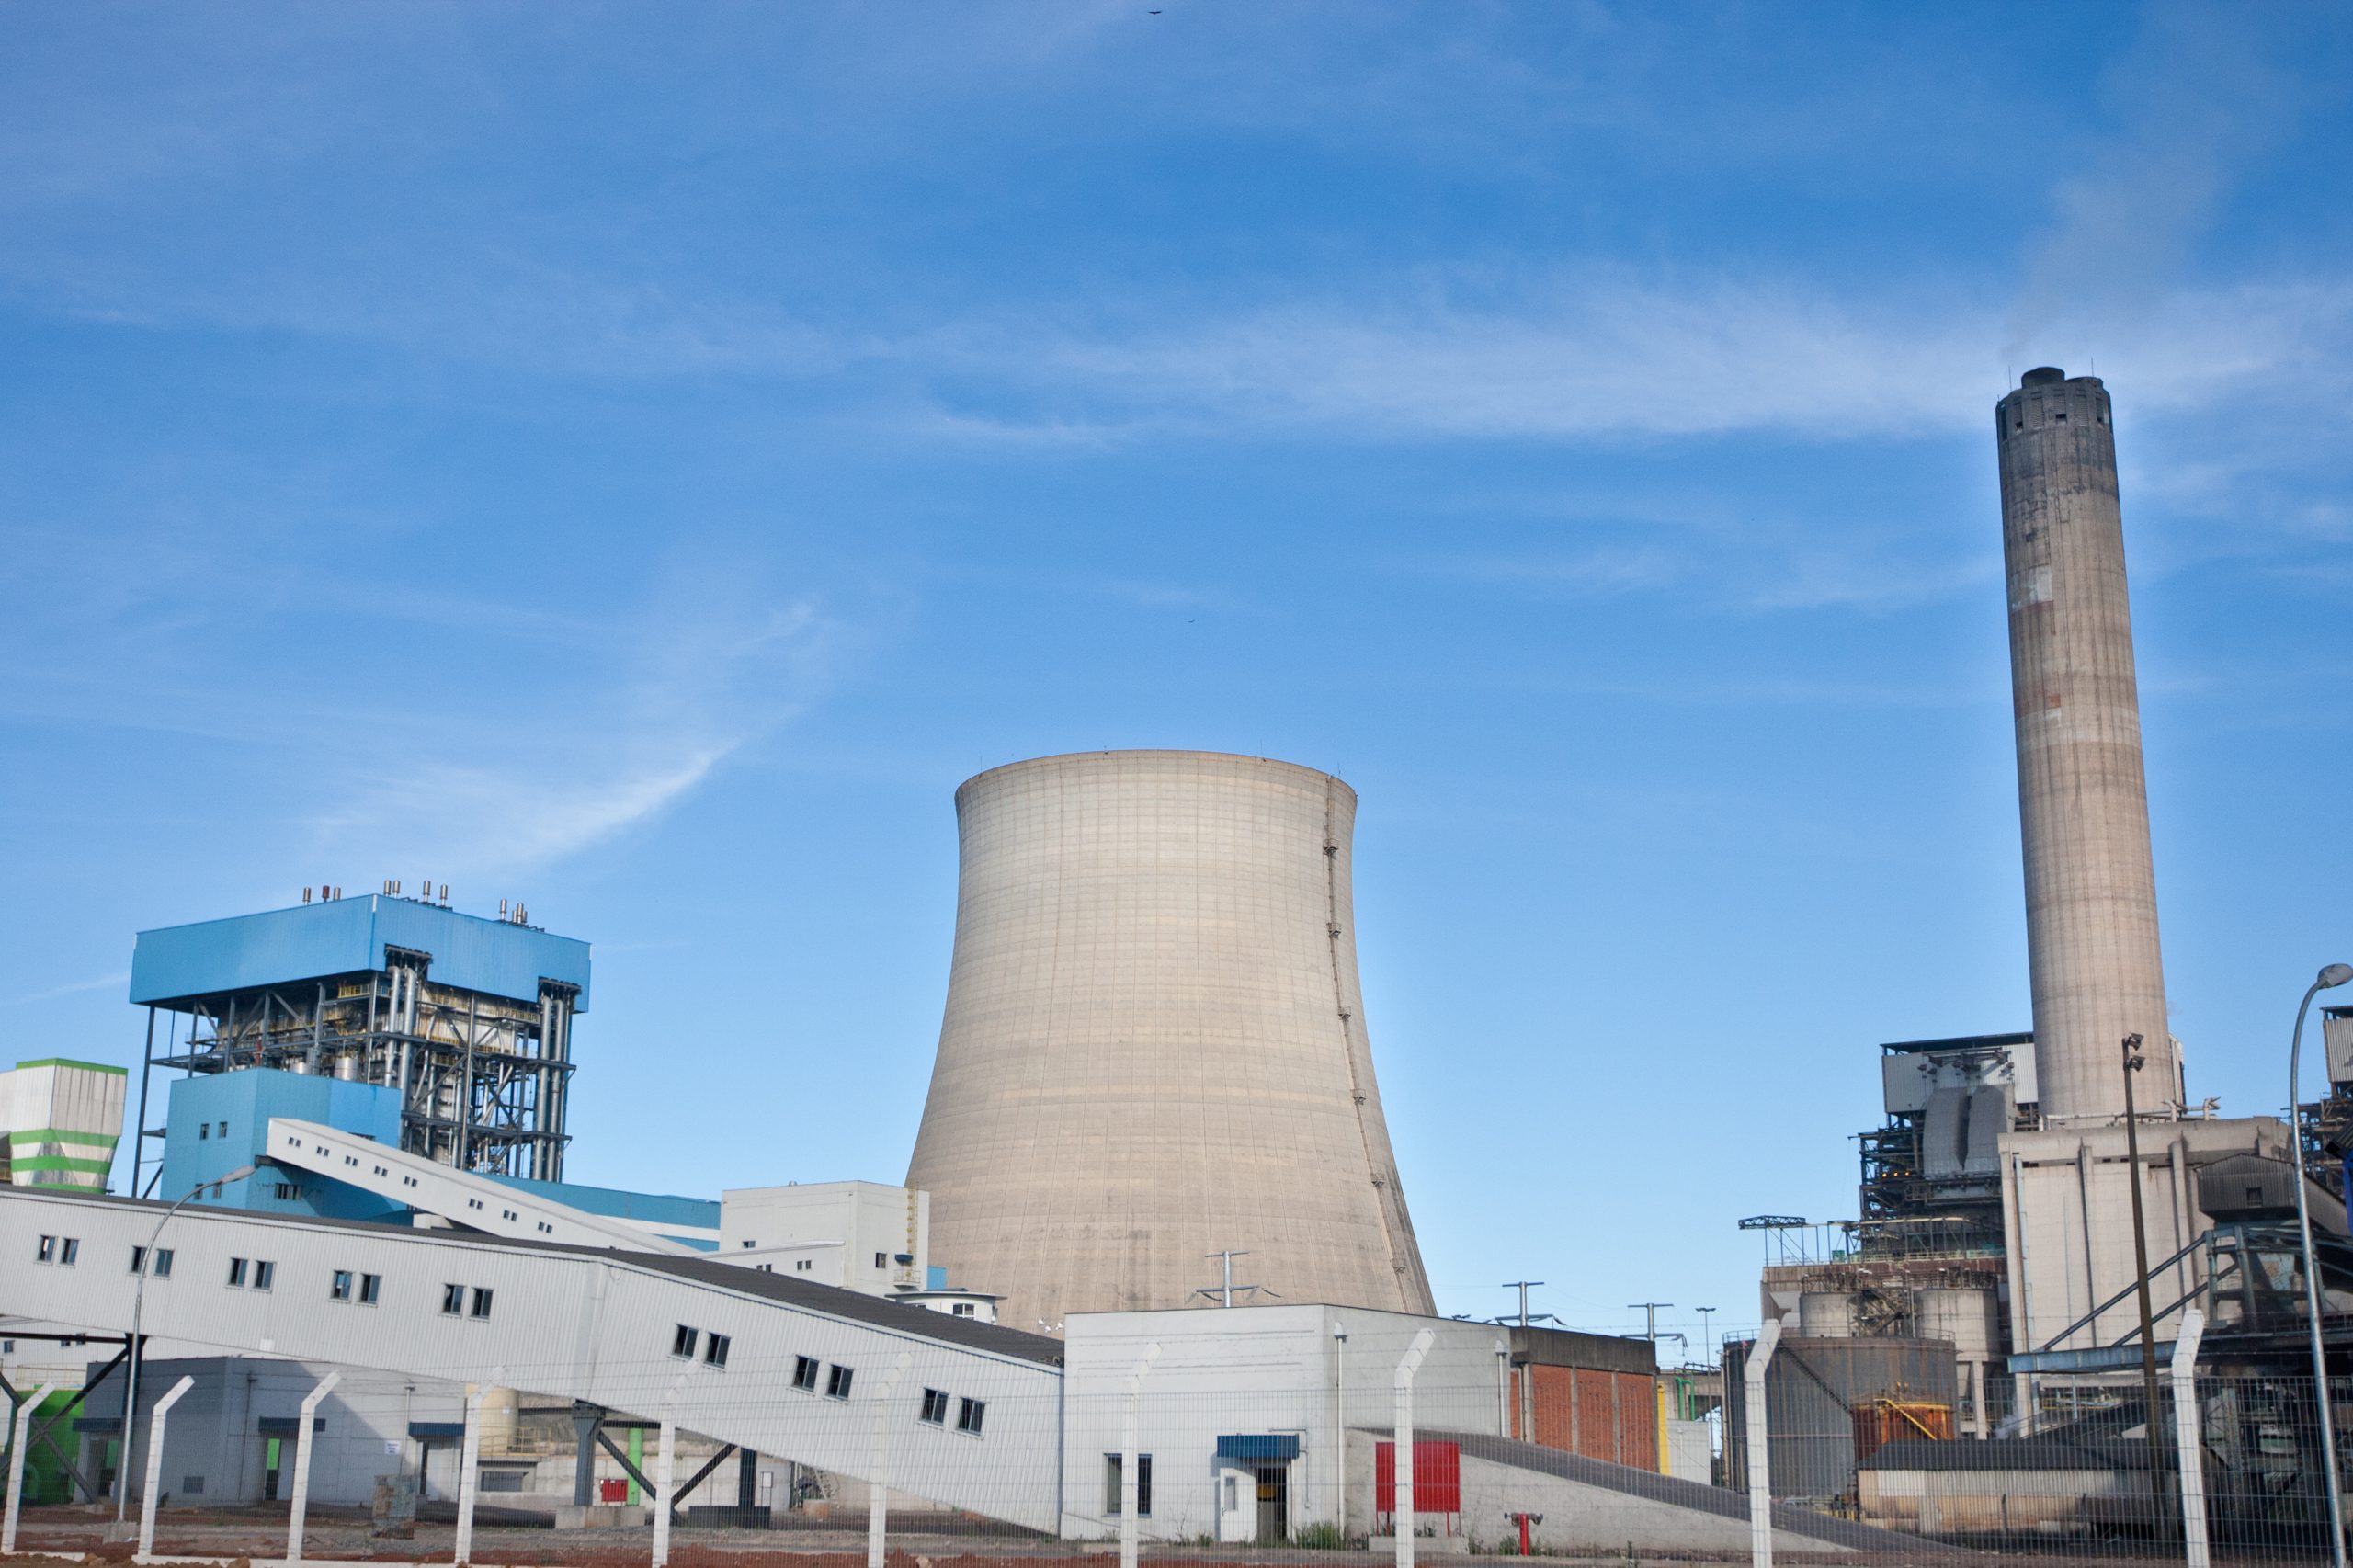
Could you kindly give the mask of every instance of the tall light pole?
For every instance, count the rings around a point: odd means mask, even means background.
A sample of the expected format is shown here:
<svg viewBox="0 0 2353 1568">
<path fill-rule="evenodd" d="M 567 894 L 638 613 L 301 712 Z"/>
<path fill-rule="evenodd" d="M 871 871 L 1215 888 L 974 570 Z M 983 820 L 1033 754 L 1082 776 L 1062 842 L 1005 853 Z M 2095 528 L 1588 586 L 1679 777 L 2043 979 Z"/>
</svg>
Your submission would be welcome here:
<svg viewBox="0 0 2353 1568">
<path fill-rule="evenodd" d="M 2311 1001 L 2319 991 L 2343 985 L 2353 979 L 2353 965 L 2335 963 L 2323 967 L 2301 1001 L 2291 1038 L 2289 1109 L 2295 1197 L 2319 1421 L 2318 1429 L 2324 1461 L 2329 1540 L 2334 1568 L 2347 1568 L 2341 1506 L 2341 1487 L 2335 1441 L 2323 1328 L 2322 1299 L 2306 1199 L 2302 1131 L 2299 1113 L 2301 1035 Z"/>
<path fill-rule="evenodd" d="M 2137 1114 L 2133 1086 L 2134 1076 L 2145 1064 L 2143 1035 L 2137 1032 L 2123 1036 L 2121 1043 L 2128 1151 L 2144 1401 L 2144 1417 L 2153 1472 L 2162 1469 L 2161 1421 L 2142 1186 L 2143 1176 L 2137 1137 Z"/>
<path fill-rule="evenodd" d="M 1706 1353 L 1712 1354 L 1720 1349 L 1712 1335 L 1711 1316 L 1718 1309 L 1712 1306 L 1695 1308 L 1702 1319 L 1702 1335 L 1703 1346 Z"/>
<path fill-rule="evenodd" d="M 131 1328 L 121 1453 L 117 1472 L 118 1524 L 126 1522 L 129 1480 L 133 1460 L 139 1373 L 142 1360 L 142 1334 L 144 1287 L 153 1269 L 157 1243 L 165 1226 L 183 1206 L 195 1199 L 209 1186 L 244 1180 L 255 1174 L 256 1166 L 250 1165 L 197 1185 L 172 1205 L 158 1221 L 140 1256 L 140 1268 L 134 1292 L 134 1310 Z"/>
<path fill-rule="evenodd" d="M 1652 1344 L 1654 1362 L 1656 1343 L 1659 1336 L 1655 1322 L 1656 1312 L 1663 1308 L 1672 1307 L 1674 1303 L 1656 1301 L 1647 1301 L 1641 1303 L 1629 1303 L 1630 1310 L 1643 1310 L 1646 1313 L 1646 1328 L 1644 1337 Z"/>
</svg>

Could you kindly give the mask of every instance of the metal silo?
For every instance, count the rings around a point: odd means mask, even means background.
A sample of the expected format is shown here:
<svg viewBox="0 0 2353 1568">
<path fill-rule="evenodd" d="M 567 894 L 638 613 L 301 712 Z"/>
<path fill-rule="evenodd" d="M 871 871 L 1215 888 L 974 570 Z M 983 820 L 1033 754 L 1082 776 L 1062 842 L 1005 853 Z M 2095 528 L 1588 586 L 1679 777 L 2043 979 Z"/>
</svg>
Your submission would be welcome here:
<svg viewBox="0 0 2353 1568">
<path fill-rule="evenodd" d="M 1056 1325 L 1072 1311 L 1181 1307 L 1220 1275 L 1209 1254 L 1243 1251 L 1233 1278 L 1288 1300 L 1433 1312 L 1381 1108 L 1359 993 L 1351 914 L 1352 789 L 1324 773 L 1265 758 L 1140 750 L 1047 757 L 985 771 L 958 790 L 961 875 L 955 942 L 941 1040 L 907 1184 L 931 1193 L 931 1257 L 956 1279 L 1005 1294 L 1004 1322 Z"/>
<path fill-rule="evenodd" d="M 2142 1108 L 2154 1111 L 2181 1098 L 2178 1061 L 2170 1039 L 2162 969 L 2110 401 L 2101 381 L 2045 368 L 2030 370 L 1996 410 L 2034 1035 L 2040 1108 L 2046 1119 L 2113 1118 L 2124 1110 L 2119 1041 L 2129 1033 L 2142 1034 L 2147 1064 Z"/>
</svg>

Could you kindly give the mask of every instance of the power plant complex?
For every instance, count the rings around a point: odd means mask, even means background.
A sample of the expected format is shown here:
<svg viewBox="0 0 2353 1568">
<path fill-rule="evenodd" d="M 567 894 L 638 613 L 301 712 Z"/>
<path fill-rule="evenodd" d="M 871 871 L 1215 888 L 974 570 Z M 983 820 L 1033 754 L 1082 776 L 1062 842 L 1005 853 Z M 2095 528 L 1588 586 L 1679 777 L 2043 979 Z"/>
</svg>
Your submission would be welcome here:
<svg viewBox="0 0 2353 1568">
<path fill-rule="evenodd" d="M 1068 1540 L 1356 1547 L 1379 1540 L 1410 1568 L 1417 1539 L 1532 1551 L 1870 1554 L 2086 1536 L 2133 1550 L 2191 1537 L 2324 1549 L 2327 1443 L 2308 1428 L 2313 1353 L 2353 1360 L 2353 1009 L 2324 1011 L 2329 1096 L 2293 1116 L 2225 1119 L 2191 1098 L 2166 1012 L 2110 400 L 2098 379 L 2033 369 L 1995 407 L 2032 1027 L 1881 1045 L 1883 1122 L 1862 1132 L 1859 1214 L 1832 1246 L 1789 1215 L 1743 1221 L 1785 1240 L 1760 1279 L 1761 1334 L 1726 1344 L 1722 1367 L 1661 1370 L 1654 1339 L 1438 1316 L 1383 1110 L 1358 968 L 1353 887 L 1357 792 L 1328 773 L 1260 757 L 1173 750 L 1081 752 L 991 768 L 955 791 L 961 876 L 938 1050 L 904 1182 L 762 1180 L 705 1198 L 618 1190 L 567 1180 L 591 950 L 511 911 L 467 915 L 432 882 L 140 933 L 127 994 L 147 1015 L 140 1073 L 52 1058 L 0 1075 L 0 1378 L 14 1415 L 6 1554 L 24 1500 L 291 1504 L 294 1545 L 310 1499 L 367 1507 L 389 1529 L 425 1499 L 453 1504 L 463 1562 L 478 1493 L 565 1528 L 653 1528 L 659 1568 L 677 1510 L 715 1473 L 695 1522 L 746 1528 L 858 1514 L 877 1565 L 892 1511 Z M 106 1189 L 128 1108 L 127 1195 Z"/>
<path fill-rule="evenodd" d="M 2155 1372 L 2185 1340 L 2201 1366 L 2246 1381 L 2206 1434 L 2222 1469 L 2206 1484 L 2216 1529 L 2323 1546 L 2322 1446 L 2293 1414 L 2313 1404 L 2298 1199 L 2317 1231 L 2318 1295 L 2331 1316 L 2353 1305 L 2353 1251 L 2345 1244 L 2347 1188 L 2335 1178 L 2297 1190 L 2296 1140 L 2332 1174 L 2344 1160 L 2353 1061 L 2330 1051 L 2330 1099 L 2300 1109 L 2296 1126 L 2272 1117 L 2226 1119 L 2191 1099 L 2167 1018 L 2109 395 L 2100 380 L 2033 369 L 1995 407 L 2032 1014 L 2030 1030 L 1890 1042 L 1880 1049 L 1886 1123 L 1861 1133 L 1860 1212 L 1839 1246 L 1799 1244 L 1763 1272 L 1762 1309 L 1772 1340 L 1728 1347 L 1728 1474 L 1745 1471 L 1742 1376 L 1752 1356 L 1768 1363 L 1768 1400 L 1792 1413 L 1770 1437 L 1773 1493 L 1915 1527 L 1927 1494 L 1949 1528 L 2075 1532 L 2120 1528 L 2154 1540 L 2179 1524 L 2162 1494 Z M 2034 1506 L 2001 1490 L 2058 1453 L 2082 1475 Z M 1865 1411 L 1895 1408 L 1938 1413 L 1884 1447 L 1864 1437 Z M 2324 1019 L 2329 1040 L 2342 1039 L 2353 1017 L 2333 1008 Z M 1800 1218 L 1764 1215 L 1744 1225 L 1800 1231 Z M 2341 1318 L 2326 1333 L 2353 1344 Z"/>
</svg>

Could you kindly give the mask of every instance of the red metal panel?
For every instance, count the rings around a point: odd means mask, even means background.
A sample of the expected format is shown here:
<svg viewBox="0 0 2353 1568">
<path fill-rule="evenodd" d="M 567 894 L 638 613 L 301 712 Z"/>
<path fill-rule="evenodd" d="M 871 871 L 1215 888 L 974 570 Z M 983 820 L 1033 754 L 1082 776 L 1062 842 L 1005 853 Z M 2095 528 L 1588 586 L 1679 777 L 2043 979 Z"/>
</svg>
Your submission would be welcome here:
<svg viewBox="0 0 2353 1568">
<path fill-rule="evenodd" d="M 1416 1439 L 1414 1449 L 1415 1514 L 1459 1514 L 1461 1510 L 1460 1444 L 1452 1441 Z M 1395 1454 L 1392 1441 L 1377 1442 L 1375 1458 L 1376 1511 L 1384 1514 L 1395 1513 Z"/>
</svg>

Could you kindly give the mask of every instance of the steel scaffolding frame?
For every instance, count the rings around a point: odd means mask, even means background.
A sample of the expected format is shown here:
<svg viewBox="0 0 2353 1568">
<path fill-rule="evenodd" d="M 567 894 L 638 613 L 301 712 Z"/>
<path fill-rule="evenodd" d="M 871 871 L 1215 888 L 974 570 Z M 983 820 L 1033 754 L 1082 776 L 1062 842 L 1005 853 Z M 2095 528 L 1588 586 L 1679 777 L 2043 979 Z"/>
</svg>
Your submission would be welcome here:
<svg viewBox="0 0 2353 1568">
<path fill-rule="evenodd" d="M 571 1061 L 570 1028 L 579 987 L 544 979 L 533 1002 L 434 983 L 428 954 L 388 946 L 383 970 L 240 990 L 150 1006 L 134 1161 L 133 1191 L 145 1190 L 148 1140 L 161 1140 L 164 1130 L 147 1125 L 152 1078 L 158 1068 L 194 1074 L 267 1067 L 397 1087 L 402 1091 L 401 1149 L 460 1169 L 552 1181 L 562 1179 Z M 155 1022 L 159 1012 L 168 1020 L 163 1050 L 157 1052 Z"/>
</svg>

